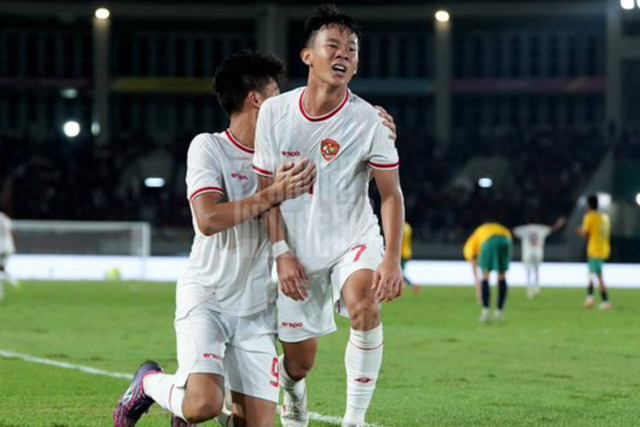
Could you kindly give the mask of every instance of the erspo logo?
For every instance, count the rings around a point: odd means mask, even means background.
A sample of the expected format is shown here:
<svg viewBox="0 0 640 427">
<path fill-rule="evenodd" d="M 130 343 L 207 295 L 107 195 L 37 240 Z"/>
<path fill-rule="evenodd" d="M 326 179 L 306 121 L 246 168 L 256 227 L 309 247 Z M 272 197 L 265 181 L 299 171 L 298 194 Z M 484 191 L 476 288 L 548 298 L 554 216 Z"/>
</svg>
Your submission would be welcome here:
<svg viewBox="0 0 640 427">
<path fill-rule="evenodd" d="M 286 328 L 295 329 L 304 327 L 302 322 L 287 322 L 283 321 L 282 323 L 281 321 L 281 326 Z"/>
</svg>

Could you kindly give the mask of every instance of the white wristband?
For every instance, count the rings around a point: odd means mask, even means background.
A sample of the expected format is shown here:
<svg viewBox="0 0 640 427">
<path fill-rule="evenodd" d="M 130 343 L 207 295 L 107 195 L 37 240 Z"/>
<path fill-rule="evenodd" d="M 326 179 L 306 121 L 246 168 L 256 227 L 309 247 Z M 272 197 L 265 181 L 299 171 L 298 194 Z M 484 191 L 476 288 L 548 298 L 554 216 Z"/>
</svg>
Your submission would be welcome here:
<svg viewBox="0 0 640 427">
<path fill-rule="evenodd" d="M 282 240 L 277 242 L 272 245 L 272 251 L 274 259 L 288 252 L 290 252 L 290 249 L 286 242 L 287 241 Z"/>
</svg>

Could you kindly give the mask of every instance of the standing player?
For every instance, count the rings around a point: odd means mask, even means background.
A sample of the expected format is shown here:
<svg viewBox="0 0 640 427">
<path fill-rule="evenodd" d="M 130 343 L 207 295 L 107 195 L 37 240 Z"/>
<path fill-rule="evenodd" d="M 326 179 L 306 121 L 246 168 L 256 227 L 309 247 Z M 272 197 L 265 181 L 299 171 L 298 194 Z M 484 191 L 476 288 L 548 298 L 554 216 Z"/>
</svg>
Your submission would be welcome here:
<svg viewBox="0 0 640 427">
<path fill-rule="evenodd" d="M 513 229 L 513 234 L 522 241 L 522 262 L 525 266 L 527 277 L 527 296 L 530 300 L 539 294 L 539 267 L 543 260 L 544 256 L 544 246 L 546 238 L 552 233 L 563 227 L 566 222 L 565 217 L 560 217 L 552 226 L 532 222 L 531 220 L 529 224 L 520 226 Z"/>
<path fill-rule="evenodd" d="M 6 281 L 14 287 L 18 286 L 18 282 L 7 273 L 6 267 L 9 257 L 16 252 L 12 233 L 12 224 L 10 218 L 4 213 L 0 212 L 0 299 L 4 298 L 4 282 Z"/>
<path fill-rule="evenodd" d="M 365 415 L 371 400 L 382 361 L 383 334 L 380 319 L 380 302 L 392 300 L 401 294 L 400 244 L 404 211 L 398 171 L 398 156 L 389 132 L 373 107 L 349 91 L 347 86 L 357 70 L 360 27 L 352 19 L 332 6 L 322 6 L 306 21 L 301 59 L 309 68 L 307 86 L 268 100 L 262 107 L 258 121 L 254 168 L 261 176 L 261 189 L 271 185 L 276 166 L 284 160 L 308 157 L 319 167 L 317 181 L 309 194 L 271 209 L 265 216 L 276 264 L 280 288 L 278 302 L 278 335 L 285 351 L 279 368 L 284 398 L 281 420 L 284 427 L 309 425 L 305 379 L 314 364 L 319 337 L 336 331 L 333 309 L 350 317 L 351 331 L 345 354 L 347 377 L 347 404 L 342 426 L 364 426 Z M 368 199 L 368 184 L 372 174 L 381 195 L 381 213 L 386 242 L 384 247 L 379 225 Z"/>
<path fill-rule="evenodd" d="M 405 220 L 403 227 L 402 239 L 401 246 L 401 268 L 402 270 L 404 283 L 412 287 L 412 293 L 416 298 L 419 294 L 419 287 L 413 285 L 406 275 L 406 264 L 412 257 L 412 228 L 410 224 Z"/>
<path fill-rule="evenodd" d="M 591 308 L 594 304 L 594 277 L 598 280 L 598 284 L 601 298 L 600 308 L 606 310 L 610 309 L 610 303 L 608 297 L 607 290 L 604 283 L 602 271 L 604 262 L 609 258 L 610 252 L 610 220 L 609 215 L 598 211 L 598 200 L 597 195 L 590 195 L 587 199 L 588 210 L 584 217 L 582 227 L 578 230 L 582 236 L 588 238 L 587 253 L 589 272 L 589 282 L 586 300 L 584 304 L 585 308 Z"/>
<path fill-rule="evenodd" d="M 477 228 L 464 244 L 463 253 L 466 260 L 471 262 L 478 302 L 483 306 L 479 320 L 484 323 L 489 321 L 490 296 L 489 283 L 490 271 L 496 271 L 498 276 L 498 293 L 497 308 L 494 312 L 494 320 L 503 320 L 503 312 L 506 301 L 507 291 L 506 275 L 512 255 L 512 236 L 508 229 L 497 223 L 485 223 Z M 477 271 L 478 265 L 482 271 L 482 281 L 479 280 Z"/>
<path fill-rule="evenodd" d="M 233 418 L 225 418 L 226 426 L 235 425 L 272 426 L 279 394 L 277 353 L 275 343 L 275 287 L 270 285 L 270 248 L 258 216 L 284 200 L 308 192 L 315 179 L 315 166 L 305 159 L 295 166 L 289 161 L 279 168 L 274 185 L 256 193 L 257 179 L 251 171 L 256 121 L 259 109 L 266 99 L 279 93 L 279 82 L 285 67 L 276 58 L 251 52 L 241 52 L 224 61 L 214 76 L 214 90 L 223 109 L 230 118 L 230 127 L 221 133 L 196 135 L 189 148 L 186 179 L 195 235 L 188 267 L 177 283 L 175 328 L 177 340 L 178 372 L 174 375 L 165 375 L 156 363 L 146 362 L 140 367 L 127 391 L 118 403 L 112 419 L 115 427 L 132 427 L 154 402 L 173 413 L 173 426 L 180 426 L 209 420 L 221 414 L 224 398 L 223 374 L 228 378 L 233 400 Z"/>
</svg>

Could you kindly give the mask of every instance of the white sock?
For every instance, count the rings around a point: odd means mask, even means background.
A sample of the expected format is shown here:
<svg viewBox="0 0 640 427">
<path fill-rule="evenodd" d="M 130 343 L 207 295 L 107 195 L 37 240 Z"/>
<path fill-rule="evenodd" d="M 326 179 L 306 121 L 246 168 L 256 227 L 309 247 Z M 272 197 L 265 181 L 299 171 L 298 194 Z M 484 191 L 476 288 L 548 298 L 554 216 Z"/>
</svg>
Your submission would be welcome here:
<svg viewBox="0 0 640 427">
<path fill-rule="evenodd" d="M 184 420 L 182 405 L 185 393 L 184 388 L 175 386 L 175 376 L 161 373 L 146 375 L 143 379 L 143 385 L 145 394 L 150 397 L 163 408 L 169 411 Z"/>
<path fill-rule="evenodd" d="M 347 376 L 347 399 L 346 410 L 343 421 L 352 424 L 363 424 L 366 412 L 371 401 L 382 362 L 383 348 L 383 329 L 381 324 L 369 331 L 358 331 L 351 328 L 350 335 L 345 354 L 345 364 Z"/>
<path fill-rule="evenodd" d="M 300 400 L 304 399 L 306 392 L 306 387 L 304 379 L 299 380 L 295 380 L 290 377 L 284 366 L 284 354 L 279 357 L 279 371 L 280 385 L 285 392 L 291 396 L 296 400 Z"/>
</svg>

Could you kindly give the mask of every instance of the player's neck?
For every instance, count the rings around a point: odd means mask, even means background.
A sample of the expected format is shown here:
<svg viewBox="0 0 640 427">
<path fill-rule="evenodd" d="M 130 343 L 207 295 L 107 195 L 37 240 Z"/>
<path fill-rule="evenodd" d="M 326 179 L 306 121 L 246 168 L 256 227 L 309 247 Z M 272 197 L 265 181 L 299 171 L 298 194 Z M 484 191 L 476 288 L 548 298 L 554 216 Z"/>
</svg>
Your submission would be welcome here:
<svg viewBox="0 0 640 427">
<path fill-rule="evenodd" d="M 232 116 L 230 122 L 229 129 L 233 137 L 240 143 L 248 148 L 253 149 L 255 145 L 255 138 L 256 118 L 252 117 L 252 113 L 248 112 L 242 112 L 244 113 L 239 113 Z"/>
<path fill-rule="evenodd" d="M 326 115 L 334 110 L 343 102 L 348 90 L 346 86 L 334 87 L 318 81 L 310 77 L 308 83 L 302 102 L 306 113 L 313 117 Z"/>
</svg>

